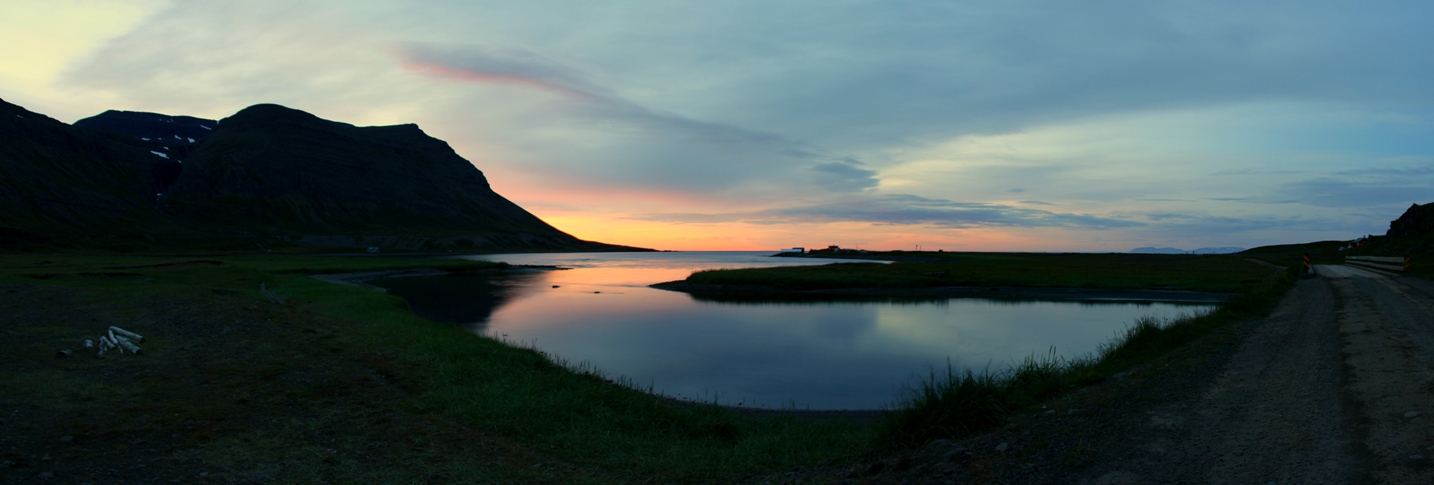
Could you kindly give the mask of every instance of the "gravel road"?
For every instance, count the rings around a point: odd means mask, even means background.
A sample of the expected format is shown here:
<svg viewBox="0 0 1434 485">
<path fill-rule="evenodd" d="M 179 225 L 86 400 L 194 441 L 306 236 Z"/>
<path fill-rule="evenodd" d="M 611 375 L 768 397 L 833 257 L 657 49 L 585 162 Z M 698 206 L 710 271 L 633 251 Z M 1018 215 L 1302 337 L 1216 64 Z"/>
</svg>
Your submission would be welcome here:
<svg viewBox="0 0 1434 485">
<path fill-rule="evenodd" d="M 1129 375 L 1052 403 L 1049 410 L 1017 417 L 1003 430 L 957 442 L 939 442 L 887 465 L 881 474 L 849 473 L 843 478 L 852 483 L 1255 483 L 1259 484 L 1434 483 L 1434 302 L 1434 283 L 1406 277 L 1388 277 L 1345 266 L 1316 266 L 1317 278 L 1301 280 L 1267 319 L 1242 323 Z"/>
</svg>

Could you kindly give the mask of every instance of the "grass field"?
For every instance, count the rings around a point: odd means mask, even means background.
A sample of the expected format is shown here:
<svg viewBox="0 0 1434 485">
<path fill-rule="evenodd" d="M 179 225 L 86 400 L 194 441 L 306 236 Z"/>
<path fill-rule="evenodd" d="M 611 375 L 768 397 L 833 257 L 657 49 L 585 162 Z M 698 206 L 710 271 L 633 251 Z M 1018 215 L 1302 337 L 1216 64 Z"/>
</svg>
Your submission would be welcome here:
<svg viewBox="0 0 1434 485">
<path fill-rule="evenodd" d="M 0 358 L 0 405 L 17 410 L 5 420 L 0 475 L 63 465 L 65 470 L 103 470 L 112 463 L 149 463 L 149 469 L 273 483 L 352 482 L 409 483 L 477 482 L 520 483 L 732 483 L 802 467 L 841 466 L 870 458 L 869 450 L 897 448 L 982 430 L 1018 408 L 1092 382 L 1200 336 L 1205 329 L 1259 313 L 1280 295 L 1269 268 L 1233 258 L 1138 258 L 1142 265 L 1117 267 L 1104 258 L 1060 259 L 1052 255 L 949 255 L 950 260 L 882 265 L 849 265 L 845 268 L 926 284 L 969 278 L 921 274 L 970 267 L 987 284 L 1038 280 L 1043 272 L 1058 282 L 1245 292 L 1215 316 L 1173 325 L 1140 325 L 1093 359 L 1074 362 L 1033 361 L 1019 368 L 985 374 L 939 374 L 888 420 L 872 424 L 751 417 L 721 407 L 677 404 L 530 349 L 515 347 L 416 317 L 398 297 L 317 281 L 306 274 L 420 268 L 475 272 L 503 270 L 500 263 L 420 258 L 265 255 L 171 256 L 26 254 L 0 256 L 0 303 L 8 308 L 0 338 L 12 345 Z M 148 336 L 143 355 L 56 359 L 54 352 L 97 334 L 111 324 Z M 990 396 L 985 414 L 967 411 L 967 387 Z"/>
<path fill-rule="evenodd" d="M 895 252 L 891 253 L 869 253 L 864 257 L 875 258 L 889 257 L 897 260 L 891 263 L 847 263 L 816 266 L 713 270 L 694 273 L 686 281 L 697 284 L 764 287 L 794 291 L 851 288 L 924 288 L 946 286 L 999 286 L 1057 288 L 1124 289 L 1157 289 L 1238 293 L 1252 290 L 1269 277 L 1272 268 L 1249 261 L 1240 255 L 1060 254 L 1028 253 L 973 253 Z"/>
<path fill-rule="evenodd" d="M 542 483 L 721 482 L 820 463 L 852 459 L 870 445 L 870 427 L 839 422 L 811 422 L 785 418 L 751 419 L 728 409 L 678 404 L 561 364 L 548 356 L 417 318 L 398 297 L 318 281 L 293 271 L 360 271 L 425 267 L 480 270 L 497 268 L 491 263 L 423 259 L 268 257 L 165 258 L 49 255 L 0 258 L 0 281 L 15 309 L 0 332 L 20 347 L 1 358 L 0 403 L 40 408 L 37 427 L 61 426 L 57 433 L 87 436 L 76 444 L 124 434 L 126 438 L 100 450 L 70 451 L 95 457 L 135 439 L 166 442 L 166 459 L 262 480 L 267 476 L 305 484 L 315 477 L 343 477 L 341 481 L 424 482 L 431 475 Z M 56 359 L 53 352 L 97 335 L 111 324 L 151 337 L 142 355 Z M 209 423 L 201 434 L 194 431 L 194 422 Z"/>
</svg>

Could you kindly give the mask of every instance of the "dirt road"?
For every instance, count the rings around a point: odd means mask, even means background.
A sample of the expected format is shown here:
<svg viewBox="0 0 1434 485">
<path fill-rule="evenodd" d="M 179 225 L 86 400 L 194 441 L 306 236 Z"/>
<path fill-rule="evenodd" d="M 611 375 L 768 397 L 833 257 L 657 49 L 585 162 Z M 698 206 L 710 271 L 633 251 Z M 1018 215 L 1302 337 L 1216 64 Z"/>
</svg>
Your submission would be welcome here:
<svg viewBox="0 0 1434 485">
<path fill-rule="evenodd" d="M 1132 375 L 1053 403 L 1050 410 L 1018 417 L 1004 430 L 955 443 L 938 443 L 917 455 L 909 471 L 853 480 L 896 483 L 1256 483 L 1261 484 L 1434 483 L 1434 307 L 1434 283 L 1405 277 L 1388 277 L 1345 266 L 1317 266 L 1318 278 L 1301 280 L 1267 319 L 1243 323 Z"/>
</svg>

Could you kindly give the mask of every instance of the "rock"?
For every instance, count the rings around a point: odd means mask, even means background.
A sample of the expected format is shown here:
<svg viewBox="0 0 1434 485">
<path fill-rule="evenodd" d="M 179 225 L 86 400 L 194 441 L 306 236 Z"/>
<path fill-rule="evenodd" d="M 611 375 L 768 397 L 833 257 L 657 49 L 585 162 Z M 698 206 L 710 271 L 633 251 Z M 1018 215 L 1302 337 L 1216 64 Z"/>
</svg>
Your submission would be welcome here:
<svg viewBox="0 0 1434 485">
<path fill-rule="evenodd" d="M 1420 413 L 1416 411 L 1408 411 L 1403 414 L 1404 419 L 1410 419 L 1416 417 L 1420 415 Z"/>
<path fill-rule="evenodd" d="M 1056 414 L 1056 411 L 1054 410 L 1047 410 L 1042 414 L 1048 416 Z"/>
<path fill-rule="evenodd" d="M 54 476 L 53 472 L 42 472 L 37 475 L 37 478 L 42 479 L 49 480 L 47 479 L 52 479 Z"/>
<path fill-rule="evenodd" d="M 886 468 L 886 463 L 881 461 L 877 461 L 872 463 L 865 468 L 864 472 L 868 475 L 873 475 L 878 474 Z"/>
<path fill-rule="evenodd" d="M 925 447 L 926 450 L 935 450 L 939 449 L 948 448 L 955 444 L 952 440 L 946 439 L 936 439 L 927 444 Z"/>
<path fill-rule="evenodd" d="M 60 442 L 65 443 L 69 443 L 73 441 L 73 436 L 67 435 L 66 436 L 62 436 L 59 440 Z"/>
<path fill-rule="evenodd" d="M 1008 450 L 1010 446 L 1008 442 L 1000 442 L 995 448 L 995 450 L 999 452 L 1003 452 Z"/>
</svg>

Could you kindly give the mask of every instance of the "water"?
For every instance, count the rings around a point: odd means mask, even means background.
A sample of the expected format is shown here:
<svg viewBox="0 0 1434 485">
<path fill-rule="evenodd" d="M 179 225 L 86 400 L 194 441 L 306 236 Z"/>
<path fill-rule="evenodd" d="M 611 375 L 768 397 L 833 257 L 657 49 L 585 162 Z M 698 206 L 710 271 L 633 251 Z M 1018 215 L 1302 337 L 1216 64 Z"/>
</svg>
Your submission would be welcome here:
<svg viewBox="0 0 1434 485">
<path fill-rule="evenodd" d="M 959 367 L 999 368 L 1030 355 L 1051 351 L 1067 358 L 1091 353 L 1141 316 L 1172 317 L 1210 307 L 1159 303 L 1010 302 L 976 299 L 862 302 L 744 303 L 698 301 L 686 294 L 648 288 L 649 284 L 682 279 L 699 269 L 818 264 L 837 261 L 766 257 L 772 253 L 730 252 L 694 253 L 601 253 L 497 255 L 470 257 L 525 265 L 553 265 L 573 269 L 530 271 L 498 277 L 442 277 L 396 278 L 373 281 L 410 300 L 415 311 L 430 318 L 463 324 L 478 333 L 536 347 L 569 362 L 591 364 L 609 376 L 624 377 L 666 395 L 742 406 L 809 409 L 876 409 L 896 403 L 904 390 L 933 368 L 945 370 L 948 360 Z"/>
</svg>

